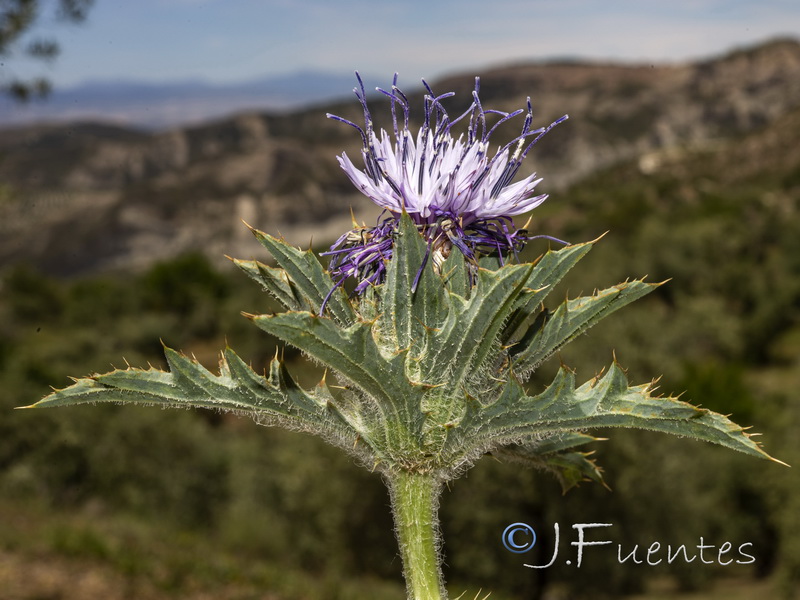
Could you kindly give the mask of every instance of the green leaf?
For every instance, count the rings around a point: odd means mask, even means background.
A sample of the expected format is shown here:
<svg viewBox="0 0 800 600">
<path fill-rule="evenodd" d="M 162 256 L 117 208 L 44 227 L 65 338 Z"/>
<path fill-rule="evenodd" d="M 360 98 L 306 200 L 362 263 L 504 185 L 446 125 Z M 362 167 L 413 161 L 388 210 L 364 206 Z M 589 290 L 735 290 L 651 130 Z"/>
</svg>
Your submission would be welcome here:
<svg viewBox="0 0 800 600">
<path fill-rule="evenodd" d="M 471 290 L 469 268 L 463 254 L 457 250 L 451 250 L 450 254 L 442 266 L 442 277 L 445 283 L 447 290 L 466 299 L 471 295 Z"/>
<path fill-rule="evenodd" d="M 602 472 L 593 459 L 589 458 L 592 453 L 568 452 L 566 453 L 558 453 L 544 457 L 545 468 L 555 473 L 562 487 L 562 492 L 566 493 L 570 489 L 585 481 L 592 481 L 605 485 L 602 476 Z"/>
<path fill-rule="evenodd" d="M 260 231 L 252 229 L 254 234 L 261 244 L 268 249 L 278 264 L 285 272 L 287 277 L 305 303 L 309 311 L 318 315 L 326 298 L 333 288 L 334 283 L 317 258 L 311 250 L 302 251 L 282 241 Z M 353 308 L 348 300 L 344 291 L 340 288 L 334 291 L 328 300 L 326 309 L 338 323 L 346 327 L 355 323 L 357 317 Z"/>
<path fill-rule="evenodd" d="M 773 460 L 740 427 L 723 416 L 670 397 L 662 398 L 650 396 L 651 386 L 645 385 L 630 387 L 621 368 L 615 362 L 605 376 L 589 381 L 576 389 L 574 374 L 565 368 L 561 368 L 554 381 L 545 391 L 534 397 L 525 396 L 520 386 L 509 385 L 499 399 L 484 410 L 485 421 L 480 428 L 479 436 L 498 445 L 515 442 L 521 438 L 607 427 L 633 427 L 658 431 L 714 443 L 752 455 Z"/>
<path fill-rule="evenodd" d="M 445 294 L 441 279 L 433 272 L 433 259 L 428 254 L 427 245 L 416 226 L 408 215 L 404 213 L 401 217 L 392 260 L 389 262 L 386 281 L 381 290 L 382 302 L 381 329 L 393 342 L 398 350 L 421 344 L 427 329 L 435 329 L 440 327 L 446 313 Z M 416 290 L 412 291 L 413 285 L 419 275 Z"/>
<path fill-rule="evenodd" d="M 145 370 L 129 368 L 77 380 L 69 387 L 55 391 L 35 404 L 24 408 L 42 408 L 100 402 L 206 408 L 233 411 L 250 416 L 259 422 L 280 424 L 286 428 L 312 432 L 340 445 L 348 446 L 355 443 L 359 433 L 357 424 L 337 406 L 323 380 L 312 392 L 303 391 L 294 381 L 277 358 L 270 363 L 270 377 L 259 376 L 228 348 L 221 357 L 220 375 L 215 375 L 195 361 L 169 348 L 164 348 L 170 371 L 166 372 L 154 369 Z"/>
<path fill-rule="evenodd" d="M 602 471 L 590 457 L 592 452 L 560 452 L 549 454 L 541 454 L 525 446 L 509 446 L 492 451 L 492 455 L 500 460 L 530 468 L 544 469 L 555 475 L 565 493 L 570 489 L 585 481 L 594 481 L 605 486 L 602 475 Z"/>
<path fill-rule="evenodd" d="M 591 247 L 592 242 L 546 253 L 535 263 L 474 270 L 474 287 L 469 287 L 471 267 L 456 249 L 441 266 L 440 275 L 434 268 L 427 244 L 408 215 L 402 215 L 386 283 L 367 289 L 356 310 L 340 288 L 331 293 L 333 281 L 310 251 L 302 251 L 261 232 L 254 233 L 275 256 L 279 269 L 252 260 L 234 262 L 291 311 L 274 315 L 247 315 L 262 329 L 291 344 L 330 369 L 343 386 L 332 392 L 323 381 L 312 391 L 301 390 L 278 359 L 271 362 L 267 376 L 258 375 L 229 349 L 224 353 L 219 376 L 179 353 L 166 349 L 169 371 L 126 369 L 82 379 L 64 390 L 58 390 L 34 406 L 53 406 L 100 401 L 206 407 L 250 414 L 259 421 L 315 433 L 390 474 L 402 471 L 432 473 L 443 480 L 456 475 L 489 450 L 555 471 L 566 488 L 586 478 L 599 480 L 599 471 L 587 454 L 575 449 L 593 438 L 582 431 L 602 427 L 640 427 L 710 441 L 757 456 L 769 457 L 736 425 L 724 417 L 671 398 L 653 398 L 649 386 L 630 387 L 621 369 L 614 363 L 608 373 L 576 388 L 574 374 L 562 367 L 553 383 L 537 396 L 528 396 L 517 377 L 528 373 L 558 349 L 604 317 L 655 288 L 640 281 L 627 282 L 589 296 L 566 301 L 551 314 L 540 309 L 542 300 Z M 326 316 L 317 315 L 329 294 Z"/>
<path fill-rule="evenodd" d="M 580 433 L 569 432 L 561 435 L 547 437 L 522 445 L 512 445 L 493 450 L 491 454 L 501 460 L 532 468 L 540 468 L 550 471 L 557 477 L 564 493 L 584 481 L 594 481 L 603 485 L 602 471 L 590 457 L 594 452 L 577 452 L 572 450 L 576 447 L 604 439 Z"/>
<path fill-rule="evenodd" d="M 423 371 L 432 383 L 446 381 L 451 388 L 458 389 L 468 376 L 482 367 L 497 344 L 498 335 L 527 279 L 532 265 L 511 265 L 497 271 L 479 269 L 476 286 L 468 301 L 459 296 L 451 295 L 451 308 L 441 332 L 436 334 L 434 340 L 435 346 L 430 354 L 423 359 Z"/>
<path fill-rule="evenodd" d="M 272 315 L 251 316 L 254 323 L 260 328 L 293 345 L 343 376 L 367 394 L 384 404 L 391 404 L 395 398 L 409 391 L 410 387 L 401 383 L 405 380 L 401 353 L 387 360 L 383 358 L 373 338 L 370 324 L 358 323 L 347 329 L 338 327 L 328 319 L 306 312 L 291 312 Z"/>
<path fill-rule="evenodd" d="M 380 426 L 384 427 L 388 445 L 395 448 L 407 448 L 415 443 L 409 440 L 421 429 L 424 416 L 420 411 L 420 403 L 426 387 L 411 381 L 406 377 L 405 368 L 407 349 L 385 357 L 375 342 L 371 324 L 360 322 L 344 330 L 328 319 L 306 312 L 251 316 L 257 326 L 300 349 L 330 368 L 338 375 L 363 392 L 362 402 L 370 406 L 361 411 L 362 415 L 380 415 Z"/>
<path fill-rule="evenodd" d="M 593 247 L 596 241 L 572 245 L 556 251 L 549 251 L 537 260 L 525 285 L 526 289 L 517 300 L 514 313 L 504 328 L 504 332 L 501 338 L 504 344 L 509 344 L 519 340 L 527 329 L 525 323 L 529 325 L 539 311 L 540 305 L 562 279 Z"/>
<path fill-rule="evenodd" d="M 515 347 L 511 349 L 513 365 L 518 372 L 528 373 L 535 369 L 545 360 L 554 354 L 561 347 L 583 333 L 602 319 L 622 307 L 654 290 L 659 284 L 647 284 L 640 280 L 620 284 L 598 292 L 594 295 L 581 297 L 562 303 L 552 315 L 545 313 L 543 325 L 537 322 Z"/>
<path fill-rule="evenodd" d="M 538 455 L 543 455 L 571 450 L 575 448 L 586 444 L 605 440 L 605 438 L 598 438 L 594 436 L 583 433 L 575 432 L 567 432 L 561 434 L 544 437 L 524 444 L 525 449 Z"/>
<path fill-rule="evenodd" d="M 311 307 L 308 302 L 302 303 L 295 294 L 285 270 L 270 267 L 256 260 L 245 260 L 233 259 L 233 263 L 259 284 L 288 310 L 300 310 Z"/>
</svg>

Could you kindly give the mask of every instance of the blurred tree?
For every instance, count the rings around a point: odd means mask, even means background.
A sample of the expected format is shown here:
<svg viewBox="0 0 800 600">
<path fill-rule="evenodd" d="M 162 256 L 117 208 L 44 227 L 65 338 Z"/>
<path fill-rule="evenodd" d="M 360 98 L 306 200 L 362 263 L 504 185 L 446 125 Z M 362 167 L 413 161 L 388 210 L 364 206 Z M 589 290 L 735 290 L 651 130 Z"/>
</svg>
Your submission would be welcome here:
<svg viewBox="0 0 800 600">
<path fill-rule="evenodd" d="M 40 37 L 36 32 L 37 25 L 41 25 L 43 17 L 63 23 L 79 23 L 85 20 L 94 0 L 0 0 L 0 66 L 6 67 L 5 63 L 10 58 L 28 57 L 38 61 L 52 62 L 61 51 L 58 42 L 48 37 Z M 34 98 L 47 96 L 51 89 L 51 84 L 46 77 L 37 77 L 22 79 L 13 75 L 7 76 L 0 70 L 0 94 L 5 94 L 21 102 L 26 102 Z"/>
</svg>

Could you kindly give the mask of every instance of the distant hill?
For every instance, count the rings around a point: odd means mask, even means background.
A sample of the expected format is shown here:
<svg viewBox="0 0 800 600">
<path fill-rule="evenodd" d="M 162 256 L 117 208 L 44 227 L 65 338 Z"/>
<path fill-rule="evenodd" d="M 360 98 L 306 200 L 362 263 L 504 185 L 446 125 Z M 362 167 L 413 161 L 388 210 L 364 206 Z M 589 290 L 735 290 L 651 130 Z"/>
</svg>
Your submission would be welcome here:
<svg viewBox="0 0 800 600">
<path fill-rule="evenodd" d="M 150 129 L 160 129 L 200 122 L 245 110 L 282 111 L 293 110 L 345 96 L 352 85 L 353 74 L 336 74 L 312 71 L 302 71 L 288 74 L 229 84 L 212 84 L 196 80 L 156 83 L 116 80 L 91 81 L 67 88 L 57 88 L 44 100 L 22 105 L 0 96 L 0 126 L 19 125 L 45 121 L 62 123 L 71 121 L 91 119 Z"/>
<path fill-rule="evenodd" d="M 18 127 L 0 131 L 0 266 L 25 260 L 52 274 L 71 275 L 110 269 L 135 269 L 194 248 L 224 263 L 223 255 L 264 256 L 240 220 L 298 243 L 324 245 L 349 226 L 351 205 L 359 219 L 371 221 L 378 211 L 353 189 L 334 158 L 344 150 L 358 157 L 359 137 L 351 128 L 325 118 L 326 111 L 361 121 L 360 107 L 354 100 L 286 114 L 249 112 L 203 124 L 156 133 L 88 123 Z M 779 40 L 699 62 L 679 65 L 630 65 L 571 62 L 509 65 L 482 73 L 481 97 L 487 107 L 507 110 L 522 107 L 528 94 L 533 98 L 537 123 L 545 124 L 567 112 L 571 118 L 541 141 L 528 157 L 524 170 L 537 170 L 545 179 L 541 188 L 555 192 L 610 166 L 636 159 L 646 168 L 656 168 L 668 157 L 691 151 L 740 146 L 800 108 L 800 42 Z M 458 92 L 451 104 L 454 114 L 468 105 L 475 74 L 469 73 L 433 83 L 435 90 Z M 770 156 L 753 156 L 749 163 L 720 166 L 720 175 L 772 162 Z M 420 93 L 409 89 L 415 109 L 421 106 Z M 376 102 L 375 115 L 388 115 Z M 798 140 L 800 131 L 786 132 Z"/>
</svg>

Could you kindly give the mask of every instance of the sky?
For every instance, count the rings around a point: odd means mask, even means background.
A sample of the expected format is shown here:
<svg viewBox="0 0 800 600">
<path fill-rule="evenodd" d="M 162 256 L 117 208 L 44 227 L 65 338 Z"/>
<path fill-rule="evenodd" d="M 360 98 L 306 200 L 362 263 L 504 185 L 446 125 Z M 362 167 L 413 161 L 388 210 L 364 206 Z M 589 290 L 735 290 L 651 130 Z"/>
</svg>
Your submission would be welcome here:
<svg viewBox="0 0 800 600">
<path fill-rule="evenodd" d="M 79 26 L 57 24 L 52 17 L 44 16 L 37 33 L 56 36 L 62 47 L 61 56 L 50 66 L 30 65 L 12 57 L 2 68 L 13 75 L 47 75 L 55 85 L 68 87 L 88 80 L 123 79 L 156 82 L 197 79 L 219 84 L 308 69 L 345 73 L 355 70 L 389 79 L 396 70 L 406 82 L 453 72 L 479 73 L 485 68 L 506 63 L 557 58 L 582 58 L 636 62 L 673 62 L 715 55 L 736 47 L 754 44 L 776 36 L 800 37 L 800 0 L 283 0 L 97 0 L 86 22 Z"/>
</svg>

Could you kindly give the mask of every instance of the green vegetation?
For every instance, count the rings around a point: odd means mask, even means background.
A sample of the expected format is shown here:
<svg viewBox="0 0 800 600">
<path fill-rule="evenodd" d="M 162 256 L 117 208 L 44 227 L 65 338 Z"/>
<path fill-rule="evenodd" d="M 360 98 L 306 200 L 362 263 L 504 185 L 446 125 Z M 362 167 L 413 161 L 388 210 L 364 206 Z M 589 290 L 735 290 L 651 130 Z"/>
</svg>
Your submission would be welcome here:
<svg viewBox="0 0 800 600">
<path fill-rule="evenodd" d="M 339 598 L 403 598 L 387 497 L 381 482 L 314 438 L 260 427 L 248 421 L 207 411 L 181 412 L 111 406 L 11 412 L 11 407 L 34 402 L 52 385 L 67 386 L 67 375 L 109 370 L 109 363 L 163 366 L 161 340 L 214 368 L 225 341 L 254 366 L 266 365 L 279 346 L 238 314 L 274 311 L 266 295 L 240 274 L 215 272 L 202 257 L 188 256 L 136 276 L 56 282 L 19 266 L 4 273 L 0 293 L 0 479 L 0 554 L 108 570 L 128 583 L 137 598 L 187 597 L 203 589 L 216 597 Z M 583 380 L 608 363 L 613 349 L 633 381 L 662 372 L 661 390 L 725 413 L 765 434 L 766 450 L 792 465 L 800 465 L 796 434 L 800 420 L 800 250 L 800 160 L 792 150 L 799 130 L 798 115 L 733 145 L 662 159 L 658 168 L 644 173 L 633 163 L 599 173 L 549 203 L 534 222 L 538 230 L 579 241 L 610 231 L 552 299 L 607 286 L 631 274 L 671 282 L 595 328 L 564 352 L 564 363 L 580 366 Z M 589 484 L 563 495 L 555 478 L 484 459 L 443 496 L 447 578 L 452 595 L 472 599 L 480 587 L 494 599 L 538 598 L 545 588 L 567 590 L 576 598 L 620 597 L 656 586 L 711 595 L 716 582 L 731 578 L 752 583 L 759 596 L 789 598 L 800 581 L 800 474 L 706 445 L 655 435 L 626 432 L 596 445 L 611 491 Z M 616 552 L 589 548 L 580 570 L 561 561 L 550 569 L 530 570 L 522 565 L 547 563 L 555 521 L 567 537 L 572 523 L 614 522 L 612 539 L 628 550 L 654 542 L 677 545 L 753 543 L 754 565 L 724 565 L 677 562 L 657 566 L 618 564 Z M 504 527 L 517 520 L 534 524 L 542 540 L 530 554 L 510 555 L 499 541 Z M 319 370 L 286 351 L 290 366 L 304 385 L 317 381 Z M 545 366 L 531 386 L 538 389 L 551 381 L 558 359 Z M 659 592 L 654 597 L 676 597 L 677 592 Z M 392 583 L 363 579 L 366 573 Z"/>
</svg>

